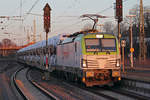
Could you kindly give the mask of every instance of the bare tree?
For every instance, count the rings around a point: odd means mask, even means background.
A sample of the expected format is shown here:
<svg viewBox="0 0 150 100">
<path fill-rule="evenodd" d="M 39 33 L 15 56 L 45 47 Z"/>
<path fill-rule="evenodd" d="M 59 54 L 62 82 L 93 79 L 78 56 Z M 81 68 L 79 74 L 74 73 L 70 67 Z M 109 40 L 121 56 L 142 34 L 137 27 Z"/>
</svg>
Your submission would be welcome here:
<svg viewBox="0 0 150 100">
<path fill-rule="evenodd" d="M 92 28 L 92 24 L 88 23 L 86 24 L 85 25 L 82 30 L 82 31 L 91 30 Z"/>
<path fill-rule="evenodd" d="M 1 44 L 3 45 L 1 46 L 8 46 L 6 47 L 11 46 L 16 46 L 16 44 L 9 39 L 3 39 Z"/>
<path fill-rule="evenodd" d="M 140 22 L 140 12 L 139 8 L 140 10 L 139 5 L 135 5 L 130 11 L 130 14 L 135 15 L 137 16 L 133 19 L 133 35 L 135 36 L 139 36 Z M 144 9 L 144 21 L 145 35 L 146 37 L 150 37 L 150 7 L 149 6 L 145 6 Z"/>
<path fill-rule="evenodd" d="M 149 37 L 150 37 L 150 12 L 146 12 L 144 15 L 145 21 L 145 28 L 146 36 Z"/>
<path fill-rule="evenodd" d="M 2 43 L 0 41 L 0 47 L 2 47 Z"/>
<path fill-rule="evenodd" d="M 103 28 L 106 33 L 109 33 L 113 34 L 114 26 L 113 28 L 114 24 L 113 26 L 112 22 L 108 21 L 110 22 L 105 22 Z"/>
</svg>

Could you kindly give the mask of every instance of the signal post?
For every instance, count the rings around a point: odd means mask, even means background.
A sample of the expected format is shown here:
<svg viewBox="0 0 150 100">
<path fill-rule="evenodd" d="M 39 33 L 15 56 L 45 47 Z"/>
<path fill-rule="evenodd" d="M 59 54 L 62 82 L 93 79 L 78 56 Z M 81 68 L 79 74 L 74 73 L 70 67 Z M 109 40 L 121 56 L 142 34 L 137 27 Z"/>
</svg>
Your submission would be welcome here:
<svg viewBox="0 0 150 100">
<path fill-rule="evenodd" d="M 46 33 L 46 51 L 48 50 L 48 34 L 50 30 L 50 26 L 51 28 L 50 23 L 51 19 L 50 21 L 51 15 L 50 17 L 51 13 L 51 9 L 48 3 L 47 3 L 44 8 L 43 11 L 44 9 L 44 29 Z M 46 62 L 46 66 L 45 66 L 47 71 L 48 71 L 48 66 L 49 68 L 48 63 L 48 52 L 46 52 Z M 49 72 L 45 72 L 44 71 L 45 79 L 48 80 L 49 78 Z"/>
<path fill-rule="evenodd" d="M 121 47 L 120 40 L 121 36 L 120 29 L 120 24 L 123 19 L 123 15 L 122 11 L 123 13 L 122 9 L 123 11 L 122 6 L 122 0 L 116 0 L 116 18 L 118 21 L 118 42 L 120 53 L 121 56 Z M 121 65 L 121 61 L 120 59 L 120 63 Z"/>
<path fill-rule="evenodd" d="M 118 35 L 119 47 L 120 45 L 120 40 L 121 36 L 120 31 L 120 24 L 123 19 L 123 15 L 122 11 L 123 13 L 122 8 L 122 0 L 116 0 L 116 19 L 118 19 Z"/>
</svg>

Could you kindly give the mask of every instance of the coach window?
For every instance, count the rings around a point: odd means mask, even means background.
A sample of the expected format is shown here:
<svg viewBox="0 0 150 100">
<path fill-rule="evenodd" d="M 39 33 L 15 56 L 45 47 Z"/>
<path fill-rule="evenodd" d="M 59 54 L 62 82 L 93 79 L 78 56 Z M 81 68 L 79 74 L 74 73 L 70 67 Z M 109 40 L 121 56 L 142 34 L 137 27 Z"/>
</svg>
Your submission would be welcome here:
<svg viewBox="0 0 150 100">
<path fill-rule="evenodd" d="M 43 54 L 41 53 L 41 49 L 39 49 L 39 55 Z"/>
<path fill-rule="evenodd" d="M 31 52 L 29 50 L 29 56 L 31 56 Z"/>
<path fill-rule="evenodd" d="M 38 49 L 35 49 L 36 57 L 38 54 Z"/>
<path fill-rule="evenodd" d="M 33 57 L 35 53 L 33 49 L 32 52 L 31 50 Z"/>
<path fill-rule="evenodd" d="M 49 46 L 47 49 L 46 47 L 46 53 L 49 53 L 49 48 L 50 50 Z"/>
<path fill-rule="evenodd" d="M 45 47 L 43 50 L 43 53 L 45 56 L 46 52 Z"/>
<path fill-rule="evenodd" d="M 33 57 L 35 54 L 35 52 L 33 50 L 32 53 Z"/>
<path fill-rule="evenodd" d="M 40 50 L 40 55 L 42 55 L 42 47 Z"/>
<path fill-rule="evenodd" d="M 27 50 L 28 56 L 30 56 L 30 52 L 28 51 Z"/>
<path fill-rule="evenodd" d="M 45 54 L 44 53 L 43 49 L 44 50 L 42 47 L 41 51 L 41 55 Z"/>
<path fill-rule="evenodd" d="M 44 48 L 44 56 L 46 53 L 46 48 Z"/>
<path fill-rule="evenodd" d="M 33 56 L 33 52 L 31 51 L 30 50 L 31 56 Z"/>
<path fill-rule="evenodd" d="M 42 51 L 42 55 L 44 55 L 44 48 L 42 48 L 41 53 Z"/>
<path fill-rule="evenodd" d="M 33 57 L 35 54 L 35 52 L 33 50 L 32 53 Z"/>
<path fill-rule="evenodd" d="M 32 52 L 34 52 L 34 55 L 36 55 L 36 49 Z"/>
<path fill-rule="evenodd" d="M 75 52 L 77 52 L 77 43 L 75 41 Z"/>
<path fill-rule="evenodd" d="M 48 54 L 51 55 L 52 51 L 52 50 L 51 46 L 48 51 Z"/>
<path fill-rule="evenodd" d="M 31 50 L 31 54 L 33 57 L 33 52 Z"/>
<path fill-rule="evenodd" d="M 38 49 L 36 49 L 36 57 L 38 54 Z"/>
<path fill-rule="evenodd" d="M 39 55 L 39 49 L 37 49 L 37 55 Z"/>
<path fill-rule="evenodd" d="M 34 55 L 36 55 L 36 49 L 33 50 Z"/>
<path fill-rule="evenodd" d="M 42 53 L 44 56 L 45 52 L 44 47 L 42 50 Z"/>
</svg>

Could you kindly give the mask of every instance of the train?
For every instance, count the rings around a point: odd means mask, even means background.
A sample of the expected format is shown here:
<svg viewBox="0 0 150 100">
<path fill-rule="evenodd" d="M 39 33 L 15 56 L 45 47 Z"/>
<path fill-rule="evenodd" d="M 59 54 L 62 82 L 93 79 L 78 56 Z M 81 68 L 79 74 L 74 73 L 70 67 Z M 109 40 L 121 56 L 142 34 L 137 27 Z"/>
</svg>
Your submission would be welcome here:
<svg viewBox="0 0 150 100">
<path fill-rule="evenodd" d="M 86 86 L 107 85 L 111 83 L 115 83 L 120 81 L 121 79 L 121 70 L 120 57 L 121 59 L 117 37 L 112 34 L 108 34 L 99 32 L 95 30 L 89 30 L 87 31 L 82 31 L 67 35 L 59 35 L 52 37 L 48 39 L 48 45 L 46 48 L 46 42 L 45 40 L 21 49 L 17 51 L 18 61 L 25 64 L 53 73 L 59 76 L 63 76 L 64 78 L 68 80 L 79 81 L 86 85 Z M 48 67 L 46 67 L 46 63 L 48 63 Z"/>
</svg>

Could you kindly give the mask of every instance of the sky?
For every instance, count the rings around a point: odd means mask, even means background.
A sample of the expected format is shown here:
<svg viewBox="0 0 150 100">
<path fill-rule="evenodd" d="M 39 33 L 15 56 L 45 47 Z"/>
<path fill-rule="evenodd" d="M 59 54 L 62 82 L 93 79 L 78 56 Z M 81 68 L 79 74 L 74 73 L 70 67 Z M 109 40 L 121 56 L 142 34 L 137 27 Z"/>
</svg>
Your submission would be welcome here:
<svg viewBox="0 0 150 100">
<path fill-rule="evenodd" d="M 39 41 L 39 34 L 42 34 L 42 39 L 45 39 L 45 33 L 43 27 L 43 16 L 42 18 L 43 13 L 43 9 L 46 3 L 48 3 L 52 9 L 51 14 L 51 32 L 49 32 L 49 37 L 59 34 L 63 34 L 66 33 L 66 34 L 79 31 L 88 23 L 92 24 L 92 21 L 88 20 L 83 20 L 83 19 L 79 17 L 84 14 L 98 14 L 111 17 L 112 18 L 100 19 L 99 20 L 99 24 L 102 24 L 107 21 L 112 21 L 110 22 L 116 23 L 116 21 L 114 18 L 114 4 L 116 0 L 0 0 L 0 16 L 19 16 L 21 15 L 24 20 L 25 21 L 12 20 L 15 19 L 20 19 L 20 17 L 11 18 L 9 19 L 5 18 L 0 18 L 0 40 L 7 38 L 11 39 L 19 44 L 25 44 L 27 41 L 27 31 L 28 29 L 31 35 L 33 32 L 33 20 L 37 21 L 36 22 L 36 29 L 37 41 Z M 123 14 L 124 18 L 128 14 L 130 8 L 131 10 L 133 6 L 140 3 L 140 0 L 123 0 Z M 150 0 L 143 0 L 143 2 L 144 6 L 148 6 L 149 3 L 150 5 Z M 26 14 L 28 13 L 33 13 L 31 14 Z M 38 14 L 38 17 L 37 15 L 33 14 Z"/>
</svg>

